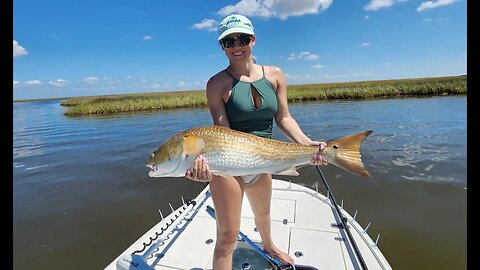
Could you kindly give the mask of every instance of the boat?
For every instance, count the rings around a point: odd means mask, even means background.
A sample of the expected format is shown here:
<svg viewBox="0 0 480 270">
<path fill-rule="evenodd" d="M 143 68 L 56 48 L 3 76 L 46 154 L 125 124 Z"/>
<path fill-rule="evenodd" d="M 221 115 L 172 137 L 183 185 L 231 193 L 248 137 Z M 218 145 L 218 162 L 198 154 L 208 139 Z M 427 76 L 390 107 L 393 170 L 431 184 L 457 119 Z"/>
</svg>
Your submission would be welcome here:
<svg viewBox="0 0 480 270">
<path fill-rule="evenodd" d="M 327 189 L 326 196 L 316 190 L 297 184 L 273 178 L 272 183 L 271 220 L 271 233 L 277 247 L 286 252 L 295 260 L 295 265 L 287 269 L 393 269 L 378 247 L 378 236 L 375 243 L 367 232 L 368 226 L 364 228 L 350 214 L 342 206 L 337 204 L 327 182 L 323 179 Z M 182 206 L 176 209 L 171 206 L 172 212 L 160 221 L 105 267 L 106 270 L 123 269 L 212 269 L 212 260 L 216 237 L 216 226 L 212 199 L 208 184 L 194 199 L 188 201 L 182 200 Z M 275 269 L 271 259 L 262 254 L 260 235 L 255 228 L 254 219 L 248 200 L 243 199 L 240 232 L 233 254 L 233 269 L 249 270 L 266 269 Z"/>
</svg>

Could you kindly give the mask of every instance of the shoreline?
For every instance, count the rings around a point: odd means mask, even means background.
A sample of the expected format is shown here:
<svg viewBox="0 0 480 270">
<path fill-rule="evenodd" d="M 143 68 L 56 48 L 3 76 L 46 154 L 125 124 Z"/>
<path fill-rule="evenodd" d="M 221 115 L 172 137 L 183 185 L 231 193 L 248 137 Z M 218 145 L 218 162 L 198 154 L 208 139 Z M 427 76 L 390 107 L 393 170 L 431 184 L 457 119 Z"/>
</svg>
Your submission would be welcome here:
<svg viewBox="0 0 480 270">
<path fill-rule="evenodd" d="M 331 83 L 288 85 L 288 103 L 320 100 L 334 100 L 341 99 L 348 100 L 363 99 L 392 98 L 410 96 L 467 95 L 467 75 L 453 76 L 407 79 L 385 80 Z M 98 114 L 111 114 L 136 111 L 151 111 L 182 108 L 207 107 L 205 90 L 191 90 L 189 91 L 155 92 L 107 95 L 89 96 L 65 98 L 54 98 L 25 100 L 13 102 L 21 102 L 45 100 L 66 100 L 59 104 L 67 108 L 63 115 L 72 116 Z"/>
</svg>

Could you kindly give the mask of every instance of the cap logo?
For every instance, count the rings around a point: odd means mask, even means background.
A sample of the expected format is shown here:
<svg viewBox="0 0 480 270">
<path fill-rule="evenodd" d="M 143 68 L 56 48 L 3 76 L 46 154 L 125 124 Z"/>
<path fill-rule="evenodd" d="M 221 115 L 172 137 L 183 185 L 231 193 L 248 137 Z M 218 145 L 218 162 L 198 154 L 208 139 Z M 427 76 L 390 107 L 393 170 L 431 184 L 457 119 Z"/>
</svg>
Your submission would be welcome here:
<svg viewBox="0 0 480 270">
<path fill-rule="evenodd" d="M 228 20 L 226 24 L 227 25 L 231 23 L 241 22 L 242 21 L 236 18 L 231 18 L 233 19 Z"/>
</svg>

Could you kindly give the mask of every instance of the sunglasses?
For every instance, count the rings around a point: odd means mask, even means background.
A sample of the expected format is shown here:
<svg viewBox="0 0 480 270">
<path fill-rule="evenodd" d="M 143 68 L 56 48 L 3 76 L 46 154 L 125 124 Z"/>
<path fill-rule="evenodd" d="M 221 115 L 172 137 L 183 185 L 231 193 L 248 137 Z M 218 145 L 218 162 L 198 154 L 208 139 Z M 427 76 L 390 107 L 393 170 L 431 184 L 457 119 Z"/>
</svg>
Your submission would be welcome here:
<svg viewBox="0 0 480 270">
<path fill-rule="evenodd" d="M 235 46 L 235 42 L 238 41 L 238 43 L 240 46 L 244 46 L 250 43 L 251 39 L 251 35 L 245 34 L 237 34 L 239 35 L 226 37 L 221 40 L 220 41 L 224 48 L 232 48 Z"/>
</svg>

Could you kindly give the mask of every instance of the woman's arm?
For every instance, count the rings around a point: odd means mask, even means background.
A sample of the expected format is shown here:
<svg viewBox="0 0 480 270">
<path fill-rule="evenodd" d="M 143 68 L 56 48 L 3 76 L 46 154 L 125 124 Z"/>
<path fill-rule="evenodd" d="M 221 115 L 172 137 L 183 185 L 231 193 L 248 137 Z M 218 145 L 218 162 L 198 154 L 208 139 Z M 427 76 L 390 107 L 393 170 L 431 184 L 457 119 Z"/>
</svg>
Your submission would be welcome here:
<svg viewBox="0 0 480 270">
<path fill-rule="evenodd" d="M 214 125 L 230 127 L 225 108 L 225 98 L 229 98 L 224 96 L 225 94 L 224 87 L 222 84 L 221 76 L 220 78 L 218 73 L 217 75 L 211 78 L 207 83 L 206 91 L 208 107 L 211 114 Z M 207 163 L 204 157 L 200 155 L 200 156 L 195 159 L 192 169 L 186 171 L 185 175 L 188 179 L 201 182 L 206 182 L 212 180 L 213 178 Z"/>
<path fill-rule="evenodd" d="M 230 127 L 227 115 L 226 116 L 225 102 L 228 98 L 228 95 L 226 98 L 223 84 L 219 73 L 217 75 L 213 77 L 207 82 L 206 93 L 207 99 L 207 103 L 214 125 Z"/>
<path fill-rule="evenodd" d="M 278 102 L 278 110 L 275 116 L 275 121 L 277 125 L 284 135 L 292 141 L 298 143 L 310 145 L 318 145 L 320 151 L 324 149 L 327 143 L 324 142 L 314 141 L 304 134 L 304 133 L 298 124 L 295 120 L 291 115 L 288 108 L 287 91 L 286 80 L 283 71 L 277 67 L 273 67 L 273 76 L 271 76 L 275 79 L 276 87 L 276 94 Z M 318 154 L 316 154 L 312 159 L 312 164 L 320 165 L 329 163 L 326 159 Z"/>
<path fill-rule="evenodd" d="M 284 135 L 292 141 L 297 143 L 306 144 L 310 145 L 313 141 L 305 135 L 295 120 L 291 115 L 288 108 L 287 92 L 287 88 L 285 78 L 283 71 L 279 68 L 275 67 L 274 72 L 277 85 L 276 93 L 278 102 L 278 110 L 275 116 L 275 121 L 280 130 L 284 133 Z"/>
</svg>

